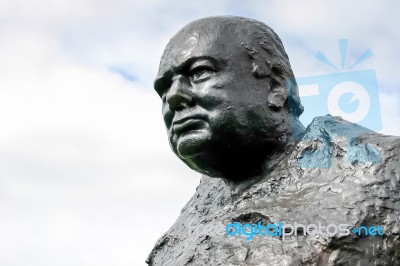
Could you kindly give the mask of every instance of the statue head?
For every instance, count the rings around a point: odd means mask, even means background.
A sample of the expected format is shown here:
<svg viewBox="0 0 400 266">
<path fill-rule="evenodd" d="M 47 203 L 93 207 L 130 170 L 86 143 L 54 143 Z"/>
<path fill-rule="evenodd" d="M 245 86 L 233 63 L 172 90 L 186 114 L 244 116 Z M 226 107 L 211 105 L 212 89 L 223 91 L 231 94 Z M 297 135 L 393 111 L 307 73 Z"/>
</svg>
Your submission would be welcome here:
<svg viewBox="0 0 400 266">
<path fill-rule="evenodd" d="M 275 32 L 262 22 L 245 18 L 229 16 L 203 18 L 190 23 L 173 36 L 164 51 L 160 64 L 159 71 L 154 84 L 155 89 L 162 99 L 162 111 L 171 147 L 175 154 L 191 168 L 203 174 L 235 180 L 241 180 L 250 178 L 262 170 L 264 164 L 283 153 L 288 144 L 293 141 L 294 136 L 301 135 L 304 129 L 298 119 L 303 110 L 297 91 L 297 86 L 288 58 L 281 41 Z"/>
</svg>

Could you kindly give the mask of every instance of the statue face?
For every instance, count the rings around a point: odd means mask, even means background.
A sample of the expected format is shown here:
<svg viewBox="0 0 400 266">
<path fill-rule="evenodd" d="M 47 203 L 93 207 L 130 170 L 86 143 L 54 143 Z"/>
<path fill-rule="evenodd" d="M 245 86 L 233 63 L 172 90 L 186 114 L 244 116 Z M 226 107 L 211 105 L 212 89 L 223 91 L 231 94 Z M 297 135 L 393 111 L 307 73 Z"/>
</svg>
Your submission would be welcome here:
<svg viewBox="0 0 400 266">
<path fill-rule="evenodd" d="M 271 149 L 277 137 L 274 133 L 279 122 L 274 114 L 268 107 L 268 98 L 269 78 L 256 79 L 251 72 L 252 64 L 246 52 L 231 34 L 218 32 L 209 25 L 198 25 L 194 27 L 184 28 L 171 40 L 164 52 L 157 77 L 155 81 L 155 89 L 162 99 L 162 111 L 171 147 L 178 156 L 192 168 L 202 173 L 214 176 L 221 174 L 216 168 L 225 167 L 224 164 L 234 163 L 242 158 L 252 159 L 261 150 L 265 155 Z"/>
</svg>

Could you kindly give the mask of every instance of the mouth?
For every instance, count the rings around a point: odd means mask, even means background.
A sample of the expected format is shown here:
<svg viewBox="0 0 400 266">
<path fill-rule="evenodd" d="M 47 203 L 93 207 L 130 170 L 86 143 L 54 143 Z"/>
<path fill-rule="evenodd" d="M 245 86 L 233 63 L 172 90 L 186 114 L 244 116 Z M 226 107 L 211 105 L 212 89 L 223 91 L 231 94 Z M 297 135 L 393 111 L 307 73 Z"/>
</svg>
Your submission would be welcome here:
<svg viewBox="0 0 400 266">
<path fill-rule="evenodd" d="M 191 131 L 199 130 L 205 127 L 205 122 L 203 119 L 195 117 L 189 117 L 187 118 L 181 119 L 177 121 L 173 122 L 172 127 L 173 131 L 178 134 L 180 134 Z"/>
</svg>

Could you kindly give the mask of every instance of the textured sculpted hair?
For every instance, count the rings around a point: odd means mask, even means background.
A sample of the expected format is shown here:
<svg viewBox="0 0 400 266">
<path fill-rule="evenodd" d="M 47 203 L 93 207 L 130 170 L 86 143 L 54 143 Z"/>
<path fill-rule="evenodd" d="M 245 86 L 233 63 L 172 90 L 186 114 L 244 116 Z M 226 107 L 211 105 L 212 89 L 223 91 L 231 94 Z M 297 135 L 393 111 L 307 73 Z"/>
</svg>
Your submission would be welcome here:
<svg viewBox="0 0 400 266">
<path fill-rule="evenodd" d="M 296 117 L 300 116 L 304 109 L 300 101 L 297 84 L 289 61 L 289 58 L 278 35 L 267 25 L 259 21 L 247 18 L 232 16 L 217 16 L 213 17 L 208 17 L 197 20 L 190 23 L 183 28 L 191 27 L 200 24 L 206 24 L 216 28 L 218 33 L 224 33 L 228 31 L 235 33 L 240 44 L 246 51 L 252 63 L 252 73 L 257 78 L 271 77 L 273 79 L 281 79 L 275 81 L 286 85 L 287 93 L 287 104 L 290 113 Z"/>
<path fill-rule="evenodd" d="M 294 115 L 298 117 L 302 114 L 304 108 L 301 103 L 298 92 L 298 87 L 290 63 L 289 58 L 279 37 L 269 26 L 259 21 L 251 19 L 238 17 L 226 17 L 226 19 L 237 21 L 237 28 L 240 38 L 240 43 L 247 52 L 253 64 L 252 73 L 257 78 L 264 78 L 272 75 L 276 78 L 284 78 L 283 84 L 286 84 L 288 99 L 287 97 L 289 111 Z"/>
</svg>

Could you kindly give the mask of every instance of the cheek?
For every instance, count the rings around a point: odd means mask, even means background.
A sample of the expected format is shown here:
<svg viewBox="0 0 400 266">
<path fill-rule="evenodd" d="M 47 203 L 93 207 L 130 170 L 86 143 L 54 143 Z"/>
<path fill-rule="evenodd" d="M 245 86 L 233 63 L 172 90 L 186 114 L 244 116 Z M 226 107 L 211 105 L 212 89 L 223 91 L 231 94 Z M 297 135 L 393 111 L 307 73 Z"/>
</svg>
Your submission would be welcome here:
<svg viewBox="0 0 400 266">
<path fill-rule="evenodd" d="M 164 103 L 162 107 L 162 113 L 164 121 L 165 124 L 167 129 L 170 129 L 172 122 L 174 114 L 173 113 L 170 109 L 168 105 L 169 104 Z"/>
<path fill-rule="evenodd" d="M 273 127 L 271 120 L 268 114 L 267 107 L 260 105 L 254 104 L 243 107 L 236 109 L 234 113 L 234 122 L 233 126 L 237 127 L 241 133 L 245 134 L 249 137 L 253 135 L 260 135 L 268 134 Z"/>
</svg>

